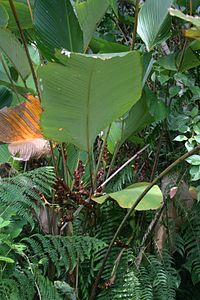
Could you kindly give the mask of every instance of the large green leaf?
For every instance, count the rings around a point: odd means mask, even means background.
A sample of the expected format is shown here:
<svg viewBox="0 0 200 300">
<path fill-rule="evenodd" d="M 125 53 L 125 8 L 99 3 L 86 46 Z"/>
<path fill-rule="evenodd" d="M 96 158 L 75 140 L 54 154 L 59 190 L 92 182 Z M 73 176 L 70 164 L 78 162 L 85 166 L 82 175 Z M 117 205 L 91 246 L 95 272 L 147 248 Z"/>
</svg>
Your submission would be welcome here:
<svg viewBox="0 0 200 300">
<path fill-rule="evenodd" d="M 164 41 L 169 37 L 170 23 L 170 18 L 168 14 L 168 10 L 171 5 L 173 1 L 174 0 L 146 0 L 139 13 L 138 22 L 138 27 L 137 32 L 140 36 L 149 51 L 156 45 Z"/>
<path fill-rule="evenodd" d="M 17 13 L 18 19 L 19 17 L 20 24 L 23 29 L 27 29 L 32 28 L 33 25 L 32 22 L 28 6 L 27 7 L 27 2 L 26 4 L 17 2 L 18 1 L 13 1 Z M 8 0 L 0 0 L 0 4 L 5 8 L 9 16 L 8 24 L 8 28 L 13 30 L 17 29 L 17 25 L 14 17 Z"/>
<path fill-rule="evenodd" d="M 38 39 L 38 45 L 44 54 L 52 56 L 56 48 L 60 49 L 64 48 L 70 51 L 77 52 L 82 52 L 83 48 L 83 38 L 81 29 L 73 8 L 69 0 L 53 0 L 49 1 L 45 0 L 36 0 L 34 8 L 34 23 L 36 31 L 37 41 Z"/>
<path fill-rule="evenodd" d="M 119 120 L 113 123 L 110 129 L 110 133 L 109 134 L 107 144 L 108 142 L 108 149 L 112 154 L 116 145 L 121 146 L 131 135 L 136 134 L 150 124 L 156 120 L 161 119 L 156 115 L 155 117 L 152 110 L 156 109 L 157 115 L 160 110 L 160 103 L 154 94 L 149 90 L 145 89 L 142 96 L 138 102 L 131 108 L 127 116 L 123 120 Z"/>
<path fill-rule="evenodd" d="M 15 36 L 9 31 L 8 30 L 0 29 L 0 50 L 7 56 L 14 66 L 23 79 L 26 79 L 30 73 L 31 72 L 24 48 L 22 46 Z"/>
<path fill-rule="evenodd" d="M 84 46 L 85 50 L 87 48 L 92 37 L 92 35 L 96 28 L 98 24 L 104 15 L 109 6 L 109 1 L 107 0 L 87 0 L 83 2 L 79 1 L 75 2 L 75 7 L 80 24 L 83 31 L 84 42 Z"/>
<path fill-rule="evenodd" d="M 125 113 L 140 98 L 141 92 L 141 78 L 142 72 L 140 56 L 139 52 L 133 50 L 133 52 L 104 55 L 85 55 L 69 53 L 69 57 L 63 56 L 60 58 L 65 65 L 60 65 L 55 63 L 51 63 L 39 68 L 39 76 L 41 84 L 42 96 L 42 103 L 44 110 L 41 120 L 41 126 L 46 137 L 60 142 L 65 141 L 69 141 L 84 150 L 88 150 L 88 146 L 92 146 L 96 136 L 100 131 L 108 126 L 113 121 Z"/>
<path fill-rule="evenodd" d="M 104 203 L 108 198 L 112 198 L 112 199 L 116 200 L 119 205 L 124 208 L 131 208 L 138 198 L 147 187 L 148 187 L 149 183 L 143 182 L 139 182 L 141 183 L 136 183 L 131 185 L 125 189 L 122 190 L 118 192 L 110 193 L 100 197 L 93 197 L 92 200 L 100 204 Z M 162 193 L 160 189 L 157 185 L 154 185 L 151 189 L 144 197 L 141 201 L 136 207 L 136 210 L 144 210 L 157 209 L 161 206 L 163 199 Z"/>
<path fill-rule="evenodd" d="M 120 147 L 131 135 L 136 134 L 140 130 L 144 128 L 155 120 L 153 116 L 150 112 L 150 108 L 153 103 L 158 101 L 156 97 L 150 90 L 145 89 L 141 98 L 137 103 L 133 105 L 133 106 L 125 117 L 112 123 L 109 133 L 107 143 L 109 152 L 112 153 L 114 152 L 116 146 Z M 153 63 L 152 57 L 150 53 L 146 53 L 143 57 L 142 70 L 142 86 L 144 86 L 145 82 L 149 75 L 151 71 Z"/>
</svg>

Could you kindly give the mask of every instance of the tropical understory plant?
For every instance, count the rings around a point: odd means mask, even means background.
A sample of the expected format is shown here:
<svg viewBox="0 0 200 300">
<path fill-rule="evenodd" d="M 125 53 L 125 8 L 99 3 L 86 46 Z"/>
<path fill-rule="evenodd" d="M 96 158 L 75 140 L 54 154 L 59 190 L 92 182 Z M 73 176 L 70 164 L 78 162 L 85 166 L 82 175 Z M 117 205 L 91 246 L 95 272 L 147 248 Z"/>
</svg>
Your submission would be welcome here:
<svg viewBox="0 0 200 300">
<path fill-rule="evenodd" d="M 0 205 L 0 299 L 40 299 L 44 300 L 61 299 L 80 300 L 107 299 L 149 300 L 154 299 L 200 299 L 200 231 L 199 214 L 200 184 L 200 119 L 199 115 L 200 83 L 199 31 L 200 23 L 198 1 L 168 0 L 23 0 L 0 0 Z"/>
</svg>

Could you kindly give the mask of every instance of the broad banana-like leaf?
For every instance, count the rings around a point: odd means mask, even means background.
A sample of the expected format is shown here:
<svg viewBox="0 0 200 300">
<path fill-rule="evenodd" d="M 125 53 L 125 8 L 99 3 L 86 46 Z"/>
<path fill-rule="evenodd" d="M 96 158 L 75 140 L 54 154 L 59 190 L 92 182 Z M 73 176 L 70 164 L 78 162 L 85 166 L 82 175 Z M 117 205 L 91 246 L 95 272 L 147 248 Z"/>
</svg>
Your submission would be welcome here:
<svg viewBox="0 0 200 300">
<path fill-rule="evenodd" d="M 0 29 L 0 50 L 7 56 L 14 66 L 23 79 L 26 79 L 31 72 L 24 48 L 22 46 L 15 36 L 9 31 L 4 29 Z"/>
<path fill-rule="evenodd" d="M 98 197 L 93 197 L 92 200 L 100 204 L 104 203 L 108 198 L 113 198 L 111 199 L 116 200 L 119 205 L 123 208 L 131 208 L 138 198 L 147 187 L 148 187 L 149 183 L 145 182 L 139 182 L 141 183 L 136 183 L 131 185 L 125 189 L 122 190 L 117 192 L 111 193 Z M 163 200 L 163 196 L 161 191 L 159 187 L 155 184 L 151 189 L 144 197 L 141 201 L 136 207 L 136 210 L 145 210 L 158 209 L 161 205 Z"/>
<path fill-rule="evenodd" d="M 172 4 L 173 0 L 146 0 L 141 9 L 139 13 L 138 20 L 138 25 L 137 32 L 145 44 L 148 50 L 149 51 L 153 49 L 153 47 L 160 43 L 164 41 L 169 37 L 170 25 L 170 18 L 168 14 L 168 10 Z"/>
<path fill-rule="evenodd" d="M 104 15 L 109 6 L 109 1 L 107 0 L 88 0 L 82 2 L 78 1 L 74 3 L 78 18 L 80 24 L 83 32 L 84 42 L 84 49 L 86 49 L 92 37 L 93 32 L 94 32 L 98 24 Z"/>
<path fill-rule="evenodd" d="M 139 51 L 133 51 L 133 52 L 103 55 L 86 55 L 71 53 L 65 53 L 69 56 L 60 55 L 56 57 L 62 61 L 63 65 L 54 63 L 49 63 L 39 68 L 38 73 L 40 79 L 42 95 L 42 105 L 44 109 L 41 118 L 41 127 L 46 138 L 54 140 L 58 142 L 68 141 L 76 145 L 81 149 L 88 151 L 92 146 L 97 135 L 113 121 L 127 112 L 134 103 L 140 98 L 141 92 L 142 71 Z"/>
<path fill-rule="evenodd" d="M 53 0 L 49 1 L 45 0 L 36 0 L 34 8 L 34 22 L 38 44 L 38 46 L 45 55 L 52 57 L 55 49 L 60 49 L 64 48 L 70 51 L 77 52 L 82 52 L 83 48 L 83 34 L 71 3 L 69 0 Z"/>
<path fill-rule="evenodd" d="M 107 143 L 108 145 L 108 149 L 112 154 L 117 144 L 118 147 L 122 145 L 125 141 L 133 135 L 136 134 L 150 124 L 156 121 L 163 120 L 167 116 L 168 110 L 164 103 L 157 99 L 156 95 L 147 88 L 145 88 L 142 96 L 138 102 L 132 107 L 126 117 L 113 123 L 110 130 Z"/>
</svg>

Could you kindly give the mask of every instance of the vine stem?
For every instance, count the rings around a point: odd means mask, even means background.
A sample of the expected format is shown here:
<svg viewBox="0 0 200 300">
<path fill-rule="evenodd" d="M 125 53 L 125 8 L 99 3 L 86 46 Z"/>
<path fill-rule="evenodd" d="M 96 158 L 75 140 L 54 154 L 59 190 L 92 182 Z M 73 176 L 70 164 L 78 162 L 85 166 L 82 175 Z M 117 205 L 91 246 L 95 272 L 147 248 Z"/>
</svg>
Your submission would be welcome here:
<svg viewBox="0 0 200 300">
<path fill-rule="evenodd" d="M 91 293 L 90 300 L 94 300 L 96 296 L 96 293 L 99 281 L 100 281 L 101 277 L 103 271 L 108 258 L 110 254 L 111 250 L 118 235 L 128 219 L 129 218 L 136 207 L 141 201 L 144 197 L 159 180 L 168 173 L 175 167 L 186 159 L 200 150 L 200 144 L 194 148 L 194 149 L 189 152 L 186 153 L 180 157 L 160 173 L 159 176 L 154 179 L 137 199 L 125 216 L 120 224 L 113 237 L 107 250 L 102 262 L 102 264 L 97 275 L 94 283 L 92 289 Z"/>
<path fill-rule="evenodd" d="M 130 49 L 131 47 L 131 50 L 133 50 L 135 45 L 137 32 L 138 20 L 139 6 L 139 2 L 141 1 L 137 0 L 136 0 L 135 13 L 135 19 L 132 38 Z"/>
<path fill-rule="evenodd" d="M 36 75 L 31 58 L 29 53 L 28 48 L 24 34 L 18 18 L 14 3 L 13 4 L 13 0 L 9 0 L 9 3 L 14 17 L 22 40 L 26 54 L 30 67 L 33 78 L 38 95 L 38 96 L 41 102 L 41 95 L 39 87 L 38 82 Z"/>
</svg>

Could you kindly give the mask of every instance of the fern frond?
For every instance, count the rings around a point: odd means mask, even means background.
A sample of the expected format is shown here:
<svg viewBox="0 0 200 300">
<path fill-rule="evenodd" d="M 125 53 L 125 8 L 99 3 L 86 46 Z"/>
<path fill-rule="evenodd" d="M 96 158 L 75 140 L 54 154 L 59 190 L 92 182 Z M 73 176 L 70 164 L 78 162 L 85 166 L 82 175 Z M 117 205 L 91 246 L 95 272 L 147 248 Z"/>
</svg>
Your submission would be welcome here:
<svg viewBox="0 0 200 300">
<path fill-rule="evenodd" d="M 20 295 L 16 285 L 15 280 L 7 278 L 6 279 L 2 279 L 0 282 L 0 299 L 5 300 L 9 299 L 10 300 L 20 300 Z"/>
<path fill-rule="evenodd" d="M 78 262 L 82 262 L 86 259 L 90 258 L 92 253 L 106 247 L 106 244 L 102 241 L 92 237 L 86 236 L 56 236 L 48 235 L 44 236 L 40 234 L 36 234 L 28 238 L 24 238 L 22 241 L 27 247 L 27 251 L 30 261 L 37 263 L 38 261 L 45 266 L 45 262 L 51 261 L 54 265 L 59 275 L 62 269 L 65 272 L 74 270 Z"/>
<path fill-rule="evenodd" d="M 33 217 L 31 213 L 32 209 L 37 209 L 37 204 L 44 204 L 39 196 L 39 192 L 44 194 L 46 196 L 50 196 L 51 191 L 53 182 L 55 178 L 54 173 L 52 167 L 42 167 L 26 173 L 20 174 L 14 177 L 10 178 L 5 178 L 0 180 L 0 202 L 2 215 L 6 218 L 12 213 L 16 215 L 16 214 L 25 219 L 30 223 L 33 224 Z"/>
<path fill-rule="evenodd" d="M 44 276 L 38 271 L 39 272 L 35 272 L 35 278 L 37 285 L 37 293 L 41 294 L 40 295 L 40 299 L 53 300 L 63 300 L 63 297 L 60 296 L 57 290 L 54 285 L 48 278 Z"/>
</svg>

